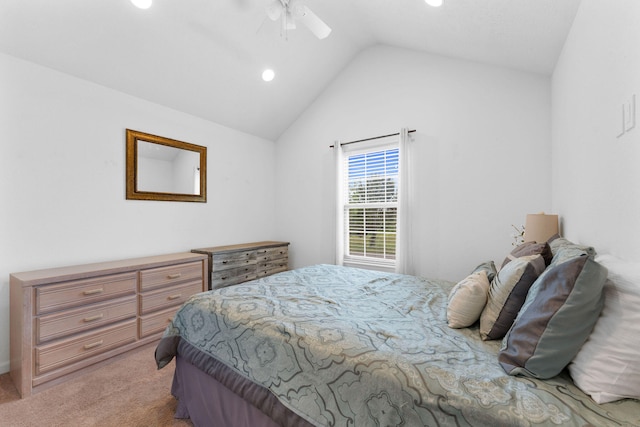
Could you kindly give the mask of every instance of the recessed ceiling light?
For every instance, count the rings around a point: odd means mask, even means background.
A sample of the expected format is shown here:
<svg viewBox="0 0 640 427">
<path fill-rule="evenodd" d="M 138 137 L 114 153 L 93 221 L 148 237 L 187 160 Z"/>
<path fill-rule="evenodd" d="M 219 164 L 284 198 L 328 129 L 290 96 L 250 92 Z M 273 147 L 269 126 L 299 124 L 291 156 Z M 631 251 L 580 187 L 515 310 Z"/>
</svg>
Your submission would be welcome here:
<svg viewBox="0 0 640 427">
<path fill-rule="evenodd" d="M 262 74 L 262 78 L 265 82 L 269 82 L 273 80 L 275 76 L 275 74 L 274 70 L 270 69 L 265 69 Z"/>
<path fill-rule="evenodd" d="M 137 7 L 141 9 L 148 9 L 152 4 L 152 0 L 131 0 L 132 3 Z"/>
<path fill-rule="evenodd" d="M 433 7 L 439 7 L 443 5 L 443 1 L 445 0 L 425 0 L 425 2 L 429 5 Z"/>
</svg>

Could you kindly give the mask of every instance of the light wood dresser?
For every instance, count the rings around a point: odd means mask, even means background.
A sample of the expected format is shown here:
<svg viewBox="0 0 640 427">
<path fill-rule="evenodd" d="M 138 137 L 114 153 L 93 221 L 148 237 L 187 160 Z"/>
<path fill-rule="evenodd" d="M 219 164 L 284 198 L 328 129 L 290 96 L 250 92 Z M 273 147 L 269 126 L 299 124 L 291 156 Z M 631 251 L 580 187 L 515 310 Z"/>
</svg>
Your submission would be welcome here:
<svg viewBox="0 0 640 427">
<path fill-rule="evenodd" d="M 192 295 L 208 288 L 208 256 L 189 252 L 10 274 L 10 374 L 20 394 L 24 397 L 105 363 L 115 357 L 135 348 L 158 340 L 178 307 Z"/>
<path fill-rule="evenodd" d="M 261 241 L 241 244 L 195 249 L 191 252 L 209 255 L 209 262 L 210 278 L 209 282 L 212 289 L 238 284 L 250 280 L 288 270 L 288 250 L 289 242 L 271 241 Z"/>
</svg>

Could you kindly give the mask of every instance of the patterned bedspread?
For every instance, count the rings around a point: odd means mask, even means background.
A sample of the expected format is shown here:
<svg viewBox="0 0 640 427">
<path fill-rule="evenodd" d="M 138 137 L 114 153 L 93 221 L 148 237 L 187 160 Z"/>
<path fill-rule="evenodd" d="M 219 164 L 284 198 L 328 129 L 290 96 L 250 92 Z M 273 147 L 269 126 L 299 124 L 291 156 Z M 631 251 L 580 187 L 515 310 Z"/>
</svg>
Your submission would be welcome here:
<svg viewBox="0 0 640 427">
<path fill-rule="evenodd" d="M 289 408 L 315 425 L 356 426 L 552 426 L 627 426 L 640 425 L 640 402 L 633 399 L 599 406 L 576 388 L 566 375 L 545 381 L 507 376 L 499 365 L 496 356 L 501 342 L 482 342 L 477 328 L 456 330 L 448 328 L 446 321 L 447 296 L 453 284 L 409 276 L 327 265 L 319 265 L 282 273 L 239 285 L 198 294 L 185 303 L 167 329 L 159 347 L 164 349 L 179 336 L 203 352 L 221 361 L 242 375 L 270 390 Z M 159 368 L 169 362 L 175 352 L 162 350 L 156 353 Z"/>
</svg>

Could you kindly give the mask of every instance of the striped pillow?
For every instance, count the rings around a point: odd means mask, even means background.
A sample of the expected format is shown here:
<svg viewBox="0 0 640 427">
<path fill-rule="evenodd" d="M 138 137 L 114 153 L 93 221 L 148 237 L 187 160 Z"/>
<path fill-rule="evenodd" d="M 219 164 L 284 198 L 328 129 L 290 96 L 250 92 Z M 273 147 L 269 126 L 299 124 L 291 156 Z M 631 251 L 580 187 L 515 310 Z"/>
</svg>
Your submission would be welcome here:
<svg viewBox="0 0 640 427">
<path fill-rule="evenodd" d="M 489 290 L 488 302 L 480 317 L 480 334 L 483 340 L 493 340 L 503 338 L 513 323 L 527 296 L 529 289 L 545 268 L 545 261 L 541 255 L 532 255 L 515 259 L 502 268 L 491 283 Z"/>
</svg>

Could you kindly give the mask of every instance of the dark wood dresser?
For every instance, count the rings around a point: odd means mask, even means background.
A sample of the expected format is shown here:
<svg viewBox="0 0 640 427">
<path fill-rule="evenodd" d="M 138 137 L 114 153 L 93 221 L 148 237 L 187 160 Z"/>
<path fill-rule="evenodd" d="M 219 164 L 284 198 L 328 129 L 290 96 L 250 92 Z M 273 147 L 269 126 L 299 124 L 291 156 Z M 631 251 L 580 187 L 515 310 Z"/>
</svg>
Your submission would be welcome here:
<svg viewBox="0 0 640 427">
<path fill-rule="evenodd" d="M 193 249 L 192 252 L 208 255 L 210 275 L 209 282 L 212 289 L 233 285 L 288 270 L 288 250 L 289 242 L 273 241 L 262 241 L 249 243 Z"/>
</svg>

